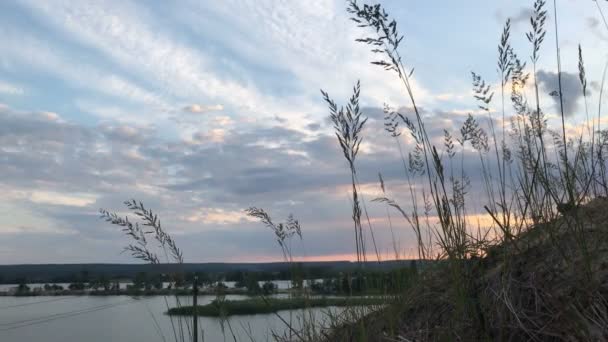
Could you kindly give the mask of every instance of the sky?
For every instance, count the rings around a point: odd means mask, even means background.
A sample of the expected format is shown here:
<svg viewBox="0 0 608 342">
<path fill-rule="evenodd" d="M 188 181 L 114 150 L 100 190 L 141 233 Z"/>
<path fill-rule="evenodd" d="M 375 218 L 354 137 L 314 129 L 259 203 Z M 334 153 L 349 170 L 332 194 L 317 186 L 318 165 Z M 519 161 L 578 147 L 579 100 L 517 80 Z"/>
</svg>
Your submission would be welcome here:
<svg viewBox="0 0 608 342">
<path fill-rule="evenodd" d="M 122 249 L 128 242 L 121 230 L 99 219 L 100 207 L 126 215 L 123 201 L 134 198 L 155 211 L 184 254 L 186 262 L 252 262 L 281 260 L 282 254 L 271 231 L 243 213 L 248 206 L 264 207 L 276 221 L 283 221 L 291 212 L 302 224 L 303 238 L 293 249 L 301 260 L 353 260 L 354 246 L 349 197 L 350 175 L 328 118 L 329 112 L 318 90 L 325 89 L 339 104 L 346 102 L 356 81 L 360 80 L 363 111 L 369 119 L 357 165 L 365 202 L 381 254 L 390 255 L 392 240 L 384 206 L 371 200 L 381 195 L 377 173 L 382 172 L 391 198 L 404 199 L 404 176 L 397 146 L 383 129 L 383 104 L 406 109 L 411 105 L 396 76 L 368 63 L 374 58 L 367 47 L 353 41 L 370 33 L 350 22 L 344 0 L 279 1 L 249 0 L 156 2 L 148 1 L 0 1 L 0 190 L 0 264 L 37 263 L 134 262 Z M 457 131 L 468 113 L 478 112 L 471 94 L 471 70 L 480 74 L 497 89 L 497 45 L 506 18 L 511 18 L 514 50 L 527 61 L 531 49 L 526 37 L 533 0 L 500 0 L 428 1 L 382 1 L 405 37 L 400 50 L 408 67 L 414 68 L 413 89 L 431 132 L 441 136 L 443 129 Z M 582 120 L 583 102 L 577 75 L 578 45 L 582 46 L 590 87 L 590 103 L 597 107 L 602 70 L 607 59 L 608 32 L 593 0 L 557 0 L 564 87 L 567 91 L 568 124 L 574 126 Z M 547 114 L 555 113 L 555 99 L 547 95 L 556 88 L 555 29 L 549 26 L 539 63 L 538 77 Z M 396 211 L 393 215 L 394 234 L 403 256 L 415 256 L 413 235 Z M 473 162 L 467 167 L 474 184 L 478 169 Z M 553 23 L 553 9 L 550 5 L 548 23 Z M 404 148 L 412 148 L 403 134 Z M 608 13 L 608 3 L 599 3 Z"/>
</svg>

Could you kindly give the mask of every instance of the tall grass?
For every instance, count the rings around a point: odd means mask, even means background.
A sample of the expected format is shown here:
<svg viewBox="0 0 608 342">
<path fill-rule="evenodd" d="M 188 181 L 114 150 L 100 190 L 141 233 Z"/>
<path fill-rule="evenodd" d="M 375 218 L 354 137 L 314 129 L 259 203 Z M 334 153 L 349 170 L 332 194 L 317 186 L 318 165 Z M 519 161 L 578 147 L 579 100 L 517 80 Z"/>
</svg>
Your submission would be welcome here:
<svg viewBox="0 0 608 342">
<path fill-rule="evenodd" d="M 343 107 L 339 108 L 335 102 L 329 96 L 327 92 L 321 90 L 324 99 L 328 104 L 330 112 L 330 119 L 334 125 L 335 133 L 345 158 L 347 160 L 351 175 L 352 193 L 352 217 L 354 224 L 355 241 L 357 261 L 360 263 L 366 260 L 366 251 L 365 240 L 361 220 L 362 211 L 358 191 L 358 183 L 355 163 L 362 140 L 361 134 L 367 120 L 368 119 L 363 117 L 359 104 L 360 88 L 360 84 L 358 81 L 353 89 L 353 93 L 345 109 Z"/>
<path fill-rule="evenodd" d="M 164 230 L 158 217 L 152 210 L 145 207 L 142 202 L 133 200 L 123 202 L 127 209 L 135 215 L 135 219 L 129 219 L 128 215 L 123 217 L 104 209 L 100 209 L 101 218 L 108 222 L 121 228 L 130 241 L 124 250 L 134 258 L 150 264 L 173 264 L 177 267 L 171 268 L 172 276 L 171 287 L 175 287 L 183 275 L 179 267 L 184 261 L 182 252 L 177 246 L 173 238 Z M 193 334 L 191 320 L 170 316 L 170 319 L 174 341 L 178 342 L 193 341 Z M 159 334 L 159 338 L 166 342 L 169 337 L 165 336 L 159 326 L 154 313 L 149 312 Z M 176 294 L 174 298 L 177 307 L 183 307 L 180 297 Z M 171 307 L 168 298 L 164 296 L 165 305 L 168 311 Z"/>
<path fill-rule="evenodd" d="M 365 35 L 355 41 L 369 47 L 377 58 L 370 62 L 401 81 L 409 112 L 399 112 L 384 104 L 385 130 L 395 142 L 403 167 L 407 204 L 401 204 L 390 196 L 383 178 L 379 176 L 382 196 L 374 201 L 399 214 L 414 233 L 418 256 L 425 264 L 415 286 L 405 286 L 390 306 L 373 311 L 347 307 L 342 316 L 332 316 L 331 325 L 335 333 L 328 335 L 313 324 L 314 319 L 303 314 L 303 330 L 295 330 L 292 316 L 288 321 L 277 315 L 289 328 L 285 335 L 274 335 L 279 340 L 379 340 L 380 332 L 387 338 L 399 341 L 428 340 L 557 340 L 568 336 L 572 340 L 608 340 L 608 303 L 602 261 L 606 256 L 607 237 L 604 220 L 608 220 L 608 203 L 601 198 L 608 197 L 608 129 L 601 129 L 602 98 L 608 63 L 601 78 L 597 115 L 590 115 L 588 83 L 582 46 L 575 52 L 585 114 L 583 126 L 569 132 L 568 121 L 564 98 L 557 0 L 552 3 L 552 27 L 549 27 L 547 1 L 533 1 L 529 30 L 525 36 L 530 45 L 527 58 L 520 58 L 512 45 L 511 22 L 508 18 L 498 35 L 496 79 L 492 80 L 472 71 L 472 99 L 482 115 L 469 114 L 459 128 L 444 130 L 440 137 L 431 137 L 412 85 L 413 68 L 407 65 L 400 51 L 404 39 L 396 22 L 381 5 L 360 4 L 355 0 L 348 0 L 346 10 Z M 360 220 L 365 211 L 375 252 L 380 261 L 373 230 L 361 194 L 356 164 L 367 119 L 360 105 L 361 86 L 358 81 L 345 107 L 339 107 L 326 91 L 321 91 L 350 173 L 354 250 L 361 266 L 367 259 L 367 240 Z M 133 242 L 126 248 L 134 257 L 153 263 L 159 263 L 158 255 L 148 250 L 147 234 L 153 234 L 169 260 L 181 262 L 181 254 L 150 211 L 133 201 L 126 205 L 145 222 L 150 231 L 106 211 L 101 212 L 107 220 L 122 227 Z M 558 81 L 551 95 L 559 102 L 558 123 L 550 126 L 538 80 L 547 34 L 554 33 Z M 291 241 L 294 236 L 303 237 L 299 223 L 291 215 L 285 223 L 275 223 L 264 210 L 253 207 L 246 212 L 273 230 L 285 261 L 294 264 Z M 393 230 L 398 227 L 387 210 L 395 257 L 400 258 Z M 466 160 L 479 162 L 479 177 L 467 173 Z M 471 192 L 484 194 L 482 206 L 471 200 Z M 403 146 L 402 132 L 408 133 L 413 143 Z M 489 223 L 482 225 L 471 217 L 484 215 Z M 599 13 L 604 18 L 600 2 L 595 2 Z"/>
<path fill-rule="evenodd" d="M 578 48 L 578 69 L 586 120 L 576 133 L 568 133 L 567 116 L 574 114 L 565 112 L 557 2 L 553 0 L 553 26 L 557 67 L 557 88 L 552 94 L 559 105 L 559 124 L 550 128 L 541 101 L 537 74 L 547 31 L 547 5 L 545 0 L 534 0 L 527 39 L 531 45 L 531 69 L 517 54 L 511 44 L 511 22 L 508 18 L 499 37 L 497 65 L 499 90 L 499 117 L 494 117 L 494 92 L 490 83 L 473 71 L 473 96 L 488 122 L 484 127 L 471 113 L 457 132 L 443 131 L 444 147 L 436 146 L 425 125 L 425 119 L 417 104 L 412 82 L 413 68 L 408 68 L 399 51 L 403 39 L 394 20 L 381 5 L 360 4 L 355 0 L 350 0 L 347 7 L 353 21 L 370 34 L 356 41 L 369 46 L 378 59 L 371 62 L 396 76 L 401 82 L 411 110 L 412 119 L 385 106 L 385 129 L 396 141 L 402 160 L 409 192 L 407 209 L 388 197 L 382 180 L 383 197 L 376 199 L 395 209 L 403 216 L 416 235 L 420 259 L 434 258 L 445 261 L 451 278 L 446 290 L 453 315 L 449 319 L 452 332 L 443 332 L 448 336 L 470 336 L 475 339 L 506 339 L 522 336 L 534 340 L 545 339 L 554 334 L 565 333 L 550 320 L 560 320 L 547 285 L 520 281 L 532 274 L 521 275 L 521 257 L 533 244 L 531 236 L 552 244 L 544 244 L 542 252 L 570 272 L 569 276 L 585 287 L 566 308 L 569 326 L 584 327 L 571 334 L 584 338 L 606 334 L 608 327 L 605 323 L 606 306 L 593 304 L 590 311 L 583 303 L 606 302 L 596 270 L 604 244 L 590 234 L 595 224 L 584 206 L 598 196 L 606 196 L 606 131 L 600 129 L 601 99 L 605 78 L 602 77 L 597 119 L 589 116 L 587 81 L 582 48 Z M 472 184 L 463 164 L 473 153 L 477 155 L 480 167 L 480 183 L 487 203 L 476 209 L 467 199 Z M 492 288 L 481 289 L 478 277 L 485 275 L 474 271 L 480 258 L 500 263 L 501 272 Z M 346 122 L 335 120 L 340 114 L 334 102 L 323 92 L 338 132 L 352 132 Z M 413 137 L 407 165 L 400 139 L 400 123 Z M 353 149 L 344 135 L 338 134 L 339 143 L 349 162 L 351 174 L 356 175 L 356 165 L 349 158 Z M 527 304 L 519 302 L 529 290 L 528 286 L 539 292 L 535 312 L 530 313 Z M 469 215 L 485 213 L 492 219 L 487 227 L 475 226 Z M 357 255 L 366 242 L 357 237 L 356 246 Z M 357 208 L 354 202 L 355 231 L 361 230 L 357 220 Z M 549 265 L 544 262 L 536 265 L 542 274 Z M 419 212 L 421 192 L 426 212 Z M 360 90 L 358 83 L 353 99 L 359 100 Z M 563 249 L 564 241 L 571 241 L 573 246 Z M 528 92 L 533 92 L 532 103 L 528 103 Z M 438 246 L 438 254 L 430 252 L 434 245 Z M 427 217 L 426 225 L 421 224 L 420 217 Z M 421 286 L 422 291 L 430 291 L 428 286 Z M 492 290 L 492 296 L 482 292 Z M 353 194 L 356 189 L 353 175 Z M 596 2 L 601 15 L 601 6 Z"/>
</svg>

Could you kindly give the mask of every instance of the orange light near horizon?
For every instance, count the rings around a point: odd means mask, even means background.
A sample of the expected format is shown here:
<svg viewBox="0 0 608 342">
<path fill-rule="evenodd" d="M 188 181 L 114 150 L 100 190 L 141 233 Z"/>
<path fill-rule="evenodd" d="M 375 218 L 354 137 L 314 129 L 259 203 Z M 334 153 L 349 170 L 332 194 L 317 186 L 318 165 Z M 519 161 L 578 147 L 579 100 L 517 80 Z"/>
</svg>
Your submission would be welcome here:
<svg viewBox="0 0 608 342">
<path fill-rule="evenodd" d="M 298 256 L 293 258 L 293 262 L 331 262 L 344 261 L 357 262 L 357 255 L 353 253 L 344 253 L 342 254 L 316 255 L 312 256 Z M 229 259 L 229 262 L 244 263 L 264 263 L 285 262 L 285 260 L 278 256 L 257 256 L 249 258 L 241 257 L 237 257 Z M 394 253 L 388 252 L 380 254 L 380 261 L 390 261 L 397 260 L 394 255 Z M 405 255 L 402 250 L 398 260 L 407 260 L 418 259 L 418 256 L 410 253 L 406 254 Z M 375 262 L 379 260 L 373 252 L 367 254 L 367 262 Z M 225 262 L 228 260 L 224 260 L 218 262 Z"/>
<path fill-rule="evenodd" d="M 357 257 L 356 254 L 348 253 L 350 254 L 340 254 L 324 255 L 297 257 L 294 258 L 294 261 L 303 262 L 330 261 L 357 261 Z"/>
<path fill-rule="evenodd" d="M 303 256 L 294 257 L 293 260 L 295 262 L 306 262 L 329 261 L 356 261 L 357 259 L 356 254 L 350 254 L 345 254 L 320 255 L 312 256 Z M 256 255 L 258 256 L 246 257 L 247 256 L 230 258 L 228 262 L 247 263 L 261 263 L 282 262 L 286 262 L 283 258 L 278 255 L 276 256 L 266 256 Z M 226 262 L 225 259 L 220 262 Z"/>
</svg>

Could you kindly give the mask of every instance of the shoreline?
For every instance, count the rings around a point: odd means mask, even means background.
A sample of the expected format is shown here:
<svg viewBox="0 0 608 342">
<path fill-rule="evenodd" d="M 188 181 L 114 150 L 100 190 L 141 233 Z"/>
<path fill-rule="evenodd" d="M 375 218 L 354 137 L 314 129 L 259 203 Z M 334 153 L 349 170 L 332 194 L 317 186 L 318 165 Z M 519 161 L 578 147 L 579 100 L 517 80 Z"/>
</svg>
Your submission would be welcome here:
<svg viewBox="0 0 608 342">
<path fill-rule="evenodd" d="M 208 304 L 193 306 L 186 306 L 170 308 L 166 313 L 171 316 L 193 316 L 195 311 L 199 315 L 205 317 L 214 317 L 244 315 L 267 314 L 287 310 L 294 310 L 323 307 L 383 306 L 389 303 L 391 297 L 377 296 L 336 297 L 320 296 L 313 297 L 277 298 L 254 298 L 242 300 L 236 300 L 214 301 Z"/>
<path fill-rule="evenodd" d="M 174 290 L 165 289 L 159 290 L 155 289 L 145 290 L 130 290 L 122 289 L 120 290 L 63 290 L 41 291 L 13 292 L 0 292 L 0 297 L 29 297 L 52 296 L 176 296 L 188 296 L 192 295 L 192 289 L 180 289 Z M 199 289 L 198 295 L 216 295 L 220 294 L 225 295 L 252 295 L 245 289 L 230 289 Z M 290 293 L 290 290 L 277 290 L 271 294 L 283 294 Z"/>
</svg>

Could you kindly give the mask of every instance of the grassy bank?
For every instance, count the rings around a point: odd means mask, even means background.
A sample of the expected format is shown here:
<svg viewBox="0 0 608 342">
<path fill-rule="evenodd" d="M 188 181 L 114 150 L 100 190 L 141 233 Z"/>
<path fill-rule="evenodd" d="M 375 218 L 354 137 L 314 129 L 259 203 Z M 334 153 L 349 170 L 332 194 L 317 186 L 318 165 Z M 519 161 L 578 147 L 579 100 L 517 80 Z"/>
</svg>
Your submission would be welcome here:
<svg viewBox="0 0 608 342">
<path fill-rule="evenodd" d="M 285 310 L 292 310 L 317 307 L 369 306 L 386 304 L 390 299 L 386 297 L 375 297 L 361 297 L 329 298 L 325 297 L 313 298 L 286 298 L 282 299 L 270 298 L 259 298 L 244 300 L 233 301 L 229 300 L 223 301 L 214 301 L 210 304 L 197 306 L 198 315 L 214 317 L 236 315 L 246 315 L 270 313 Z M 194 306 L 182 306 L 184 307 L 172 308 L 168 311 L 168 315 L 192 315 L 195 308 Z"/>
</svg>

